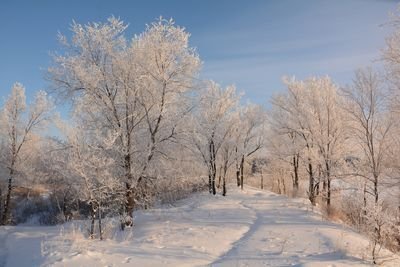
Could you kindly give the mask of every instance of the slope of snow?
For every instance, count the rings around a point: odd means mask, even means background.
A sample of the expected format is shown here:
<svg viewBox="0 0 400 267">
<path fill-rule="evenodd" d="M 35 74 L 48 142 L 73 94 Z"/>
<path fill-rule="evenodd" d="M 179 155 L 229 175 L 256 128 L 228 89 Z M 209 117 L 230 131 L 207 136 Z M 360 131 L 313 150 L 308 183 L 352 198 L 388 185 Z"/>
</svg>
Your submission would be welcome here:
<svg viewBox="0 0 400 267">
<path fill-rule="evenodd" d="M 61 229 L 68 233 L 68 226 L 41 227 L 33 226 L 0 227 L 0 266 L 200 266 L 204 265 L 223 266 L 357 266 L 368 265 L 370 250 L 368 240 L 344 226 L 324 221 L 304 199 L 291 199 L 269 192 L 248 188 L 242 191 L 230 186 L 227 197 L 211 196 L 207 193 L 201 193 L 179 202 L 175 206 L 136 212 L 135 227 L 131 238 L 124 241 L 109 240 L 105 241 L 88 241 L 76 233 L 60 234 Z M 399 257 L 383 249 L 380 252 L 380 260 L 386 266 L 400 266 Z"/>
</svg>

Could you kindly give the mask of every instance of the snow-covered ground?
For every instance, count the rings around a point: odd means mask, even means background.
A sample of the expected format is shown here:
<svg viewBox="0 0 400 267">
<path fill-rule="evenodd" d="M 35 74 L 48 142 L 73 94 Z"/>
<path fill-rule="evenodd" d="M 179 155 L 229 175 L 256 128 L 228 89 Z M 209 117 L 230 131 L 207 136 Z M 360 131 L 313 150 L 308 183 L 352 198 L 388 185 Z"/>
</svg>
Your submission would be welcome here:
<svg viewBox="0 0 400 267">
<path fill-rule="evenodd" d="M 30 226 L 0 227 L 0 266 L 156 266 L 200 266 L 204 265 L 221 266 L 357 266 L 368 265 L 370 250 L 368 240 L 345 226 L 323 220 L 321 215 L 313 211 L 305 199 L 291 199 L 269 192 L 248 188 L 242 191 L 230 186 L 227 197 L 211 196 L 207 193 L 200 193 L 179 202 L 174 206 L 136 212 L 135 226 L 131 238 L 125 240 L 89 241 L 70 230 L 71 225 L 50 227 Z M 380 262 L 387 266 L 400 266 L 399 257 L 381 249 L 380 254 Z"/>
</svg>

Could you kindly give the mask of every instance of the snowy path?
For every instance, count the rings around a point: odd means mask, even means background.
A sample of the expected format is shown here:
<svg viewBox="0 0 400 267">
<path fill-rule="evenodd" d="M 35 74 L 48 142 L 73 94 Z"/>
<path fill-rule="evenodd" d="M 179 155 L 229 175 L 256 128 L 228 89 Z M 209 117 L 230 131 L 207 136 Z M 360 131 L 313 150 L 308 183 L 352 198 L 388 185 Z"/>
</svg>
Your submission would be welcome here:
<svg viewBox="0 0 400 267">
<path fill-rule="evenodd" d="M 307 263 L 314 266 L 319 265 L 326 266 L 330 263 L 345 265 L 355 265 L 359 266 L 364 263 L 359 259 L 348 256 L 337 245 L 346 244 L 343 236 L 346 230 L 337 225 L 331 224 L 327 222 L 322 222 L 307 210 L 307 205 L 272 194 L 266 195 L 256 193 L 254 196 L 245 198 L 243 205 L 256 213 L 256 219 L 248 231 L 243 237 L 234 243 L 232 248 L 224 255 L 214 262 L 214 266 L 284 266 L 303 265 Z M 330 238 L 323 233 L 330 232 L 334 235 L 334 239 Z"/>
<path fill-rule="evenodd" d="M 247 189 L 242 192 L 232 187 L 228 192 L 228 197 L 210 196 L 206 193 L 198 194 L 177 203 L 176 207 L 167 207 L 136 213 L 134 234 L 132 240 L 123 242 L 111 241 L 88 241 L 83 238 L 71 243 L 68 239 L 59 238 L 60 227 L 30 227 L 24 226 L 0 228 L 0 266 L 175 266 L 356 266 L 369 265 L 364 259 L 368 258 L 368 241 L 363 237 L 343 226 L 323 221 L 320 215 L 313 213 L 304 199 L 290 199 L 266 191 L 262 192 L 254 189 Z M 392 256 L 386 252 L 381 252 L 386 259 L 385 266 L 400 266 L 398 258 L 392 260 Z"/>
</svg>

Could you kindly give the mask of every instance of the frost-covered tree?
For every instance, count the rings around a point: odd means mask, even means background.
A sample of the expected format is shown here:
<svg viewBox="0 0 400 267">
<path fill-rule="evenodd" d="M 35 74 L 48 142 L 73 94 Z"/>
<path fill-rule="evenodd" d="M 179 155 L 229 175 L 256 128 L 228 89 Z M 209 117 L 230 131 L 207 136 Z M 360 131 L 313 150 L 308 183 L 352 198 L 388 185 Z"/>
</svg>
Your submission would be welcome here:
<svg viewBox="0 0 400 267">
<path fill-rule="evenodd" d="M 285 83 L 288 88 L 287 94 L 283 94 L 275 97 L 272 102 L 273 106 L 271 122 L 273 127 L 272 133 L 281 135 L 282 142 L 287 144 L 284 146 L 273 146 L 280 157 L 290 163 L 292 167 L 293 185 L 294 190 L 298 189 L 299 164 L 302 155 L 309 177 L 308 195 L 311 202 L 315 204 L 315 197 L 319 194 L 320 188 L 320 184 L 322 183 L 327 205 L 330 206 L 331 196 L 331 181 L 336 172 L 340 169 L 339 163 L 344 160 L 344 147 L 346 138 L 345 129 L 343 122 L 342 102 L 337 89 L 329 77 L 317 78 L 314 77 L 303 81 L 299 81 L 294 79 L 285 79 Z"/>
<path fill-rule="evenodd" d="M 383 85 L 380 80 L 378 74 L 371 69 L 357 71 L 353 85 L 343 91 L 345 95 L 347 103 L 345 107 L 350 123 L 350 132 L 352 140 L 358 145 L 361 162 L 356 175 L 364 177 L 368 183 L 368 188 L 364 191 L 373 196 L 375 205 L 379 204 L 379 193 L 380 181 L 385 170 L 385 166 L 390 145 L 390 134 L 393 124 L 390 114 L 387 109 L 387 97 Z"/>
<path fill-rule="evenodd" d="M 115 160 L 113 174 L 117 175 L 126 188 L 125 212 L 131 217 L 134 207 L 146 199 L 146 191 L 156 177 L 154 171 L 156 158 L 165 156 L 163 149 L 166 143 L 175 141 L 179 126 L 190 110 L 186 97 L 193 87 L 193 82 L 200 65 L 200 61 L 195 51 L 188 44 L 189 34 L 182 28 L 175 26 L 172 20 L 167 21 L 162 19 L 149 25 L 143 33 L 128 41 L 124 38 L 124 32 L 127 26 L 119 19 L 111 18 L 105 23 L 93 23 L 85 25 L 74 23 L 72 27 L 73 36 L 70 42 L 63 36 L 59 37 L 65 48 L 65 53 L 54 57 L 54 66 L 49 69 L 49 77 L 58 93 L 73 100 L 75 111 L 80 117 L 81 124 L 88 133 L 100 130 L 100 134 L 93 135 L 100 140 L 114 135 L 114 144 L 109 152 Z"/>
<path fill-rule="evenodd" d="M 227 115 L 230 116 L 225 123 L 229 130 L 221 147 L 221 153 L 217 159 L 220 163 L 219 171 L 218 186 L 219 189 L 221 181 L 222 179 L 222 195 L 226 196 L 227 191 L 226 187 L 228 171 L 233 164 L 237 161 L 237 149 L 238 145 L 237 142 L 238 138 L 237 134 L 237 130 L 240 124 L 240 114 L 237 112 L 233 112 Z"/>
<path fill-rule="evenodd" d="M 322 171 L 322 175 L 323 191 L 327 206 L 329 207 L 331 203 L 331 180 L 340 173 L 347 151 L 345 150 L 347 135 L 346 128 L 342 106 L 343 102 L 336 85 L 331 81 L 329 77 L 318 79 L 314 85 L 310 87 L 311 93 L 308 95 L 310 104 L 311 112 L 309 119 L 310 121 L 310 129 L 313 135 L 313 140 L 318 151 L 317 155 L 317 161 Z"/>
<path fill-rule="evenodd" d="M 51 102 L 44 91 L 39 91 L 36 95 L 33 103 L 27 107 L 24 87 L 19 83 L 15 83 L 11 90 L 11 93 L 1 110 L 0 119 L 2 140 L 4 148 L 1 154 L 2 158 L 0 163 L 8 170 L 7 186 L 2 215 L 1 224 L 7 224 L 11 223 L 11 203 L 14 185 L 16 179 L 22 176 L 22 170 L 21 165 L 28 163 L 23 161 L 22 155 L 25 149 L 30 143 L 34 141 L 35 132 L 45 126 L 50 119 L 51 111 L 53 106 Z"/>
<path fill-rule="evenodd" d="M 310 104 L 307 100 L 312 88 L 318 82 L 316 78 L 303 81 L 298 81 L 294 79 L 285 79 L 284 81 L 288 89 L 287 94 L 282 94 L 273 98 L 272 103 L 276 111 L 276 124 L 280 133 L 291 135 L 295 134 L 301 142 L 304 149 L 303 150 L 306 167 L 309 177 L 308 196 L 312 204 L 315 204 L 316 192 L 315 165 L 316 151 L 314 137 L 311 128 L 311 119 L 310 121 L 311 109 Z"/>
<path fill-rule="evenodd" d="M 198 107 L 194 115 L 194 128 L 192 138 L 192 144 L 207 168 L 209 181 L 209 192 L 215 195 L 216 193 L 216 188 L 217 162 L 220 152 L 222 146 L 234 129 L 234 125 L 231 121 L 231 115 L 237 108 L 239 97 L 234 86 L 229 86 L 224 89 L 214 82 L 208 82 L 204 87 L 200 93 Z"/>
<path fill-rule="evenodd" d="M 366 233 L 367 233 L 370 240 L 371 252 L 372 263 L 377 265 L 379 257 L 379 253 L 382 247 L 390 244 L 391 240 L 395 238 L 394 234 L 398 233 L 398 229 L 399 227 L 393 219 L 393 215 L 391 211 L 381 205 L 378 205 L 374 203 L 369 209 L 368 213 L 364 215 L 365 224 L 364 225 Z"/>
<path fill-rule="evenodd" d="M 279 164 L 285 166 L 290 174 L 292 182 L 292 195 L 296 196 L 299 189 L 300 173 L 300 158 L 303 148 L 302 141 L 296 133 L 292 132 L 282 131 L 277 120 L 276 119 L 280 117 L 275 117 L 276 112 L 272 109 L 269 119 L 270 126 L 269 131 L 265 134 L 267 135 L 266 140 L 267 156 L 271 164 L 275 166 Z"/>
<path fill-rule="evenodd" d="M 48 190 L 49 198 L 50 203 L 54 203 L 56 209 L 54 214 L 56 218 L 48 218 L 55 222 L 60 223 L 79 218 L 79 200 L 80 190 L 79 181 L 71 168 L 69 168 L 70 145 L 67 138 L 62 134 L 60 133 L 58 137 L 49 137 L 45 138 L 43 144 L 40 148 L 39 152 L 36 156 L 37 161 L 36 164 L 37 169 L 35 172 L 36 176 L 41 177 L 39 184 Z M 55 119 L 56 125 L 60 124 Z M 63 131 L 61 132 L 67 134 Z"/>
<path fill-rule="evenodd" d="M 390 184 L 397 188 L 397 192 L 392 192 L 397 203 L 394 205 L 400 206 L 400 200 L 399 196 L 400 188 L 400 162 L 398 157 L 400 149 L 400 141 L 399 137 L 400 129 L 399 119 L 400 113 L 400 16 L 399 9 L 397 9 L 396 13 L 392 15 L 390 25 L 392 28 L 392 32 L 386 39 L 386 45 L 382 51 L 382 56 L 384 61 L 386 73 L 385 77 L 388 82 L 389 86 L 390 99 L 388 99 L 390 106 L 391 115 L 394 117 L 391 138 L 391 144 L 389 152 L 390 154 L 390 167 L 391 171 L 390 175 L 393 179 Z"/>
<path fill-rule="evenodd" d="M 86 138 L 82 138 L 85 134 L 80 127 L 67 129 L 67 127 L 63 127 L 68 139 L 68 150 L 67 167 L 68 173 L 74 177 L 79 187 L 79 199 L 87 204 L 90 208 L 90 212 L 91 224 L 89 232 L 89 237 L 94 239 L 95 231 L 95 220 L 97 217 L 99 232 L 99 240 L 103 239 L 102 219 L 106 214 L 116 215 L 115 211 L 119 209 L 124 200 L 124 189 L 118 178 L 113 172 L 114 161 L 110 156 L 106 154 L 104 148 L 108 148 L 113 144 L 113 140 L 104 140 L 104 144 L 95 143 L 91 143 L 91 137 Z"/>
<path fill-rule="evenodd" d="M 237 185 L 243 189 L 244 177 L 244 172 L 245 160 L 252 155 L 258 151 L 263 147 L 264 143 L 264 130 L 266 119 L 265 113 L 263 109 L 259 106 L 254 104 L 249 104 L 245 106 L 240 108 L 239 113 L 239 122 L 236 127 L 236 146 L 235 150 L 236 162 L 236 171 Z"/>
</svg>

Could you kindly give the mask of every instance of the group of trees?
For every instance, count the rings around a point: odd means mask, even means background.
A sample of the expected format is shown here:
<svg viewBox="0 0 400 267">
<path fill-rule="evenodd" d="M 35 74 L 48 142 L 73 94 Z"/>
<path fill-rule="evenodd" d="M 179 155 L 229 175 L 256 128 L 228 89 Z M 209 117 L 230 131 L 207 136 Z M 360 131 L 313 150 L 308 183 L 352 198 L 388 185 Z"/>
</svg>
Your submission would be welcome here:
<svg viewBox="0 0 400 267">
<path fill-rule="evenodd" d="M 201 62 L 194 48 L 189 46 L 189 34 L 182 28 L 174 25 L 174 21 L 161 19 L 149 25 L 143 33 L 129 40 L 125 38 L 126 25 L 120 20 L 113 17 L 104 23 L 72 24 L 72 37 L 58 36 L 64 49 L 56 55 L 46 77 L 50 82 L 51 99 L 43 92 L 39 92 L 34 103 L 26 110 L 24 88 L 18 83 L 12 88 L 11 93 L 2 109 L 0 141 L 1 149 L 1 180 L 0 189 L 2 224 L 17 222 L 13 215 L 21 188 L 33 188 L 39 184 L 48 192 L 63 220 L 70 218 L 74 210 L 91 218 L 90 236 L 94 236 L 95 217 L 99 220 L 99 237 L 102 238 L 101 219 L 107 215 L 121 215 L 122 228 L 133 225 L 133 210 L 147 207 L 163 192 L 180 183 L 191 184 L 194 190 L 207 182 L 201 179 L 207 173 L 210 193 L 216 194 L 222 179 L 222 194 L 226 196 L 226 178 L 235 162 L 238 175 L 238 185 L 243 184 L 243 171 L 246 159 L 262 147 L 265 116 L 261 107 L 251 104 L 241 105 L 240 98 L 234 86 L 222 87 L 213 81 L 201 81 L 198 77 Z M 59 101 L 69 101 L 71 108 L 70 118 L 64 122 L 54 112 L 52 98 Z M 44 122 L 52 122 L 58 129 L 58 135 L 49 138 L 49 125 Z"/>
<path fill-rule="evenodd" d="M 304 166 L 308 176 L 308 185 L 307 194 L 311 203 L 315 204 L 316 197 L 322 188 L 327 205 L 330 205 L 331 180 L 341 168 L 337 168 L 339 161 L 344 159 L 342 152 L 346 137 L 344 120 L 342 114 L 340 99 L 336 85 L 327 77 L 322 78 L 311 78 L 304 81 L 300 81 L 293 79 L 284 79 L 288 89 L 287 93 L 275 96 L 272 100 L 271 123 L 271 150 L 271 157 L 279 159 L 286 163 L 292 174 L 292 182 L 294 194 L 299 190 L 300 167 Z M 285 146 L 279 146 L 282 142 Z"/>
<path fill-rule="evenodd" d="M 188 183 L 190 192 L 206 186 L 214 196 L 221 187 L 222 196 L 227 194 L 227 179 L 243 188 L 246 165 L 252 165 L 251 174 L 260 174 L 262 188 L 265 176 L 283 186 L 282 192 L 291 190 L 292 195 L 306 195 L 313 205 L 324 204 L 329 211 L 342 209 L 352 223 L 360 225 L 376 236 L 382 237 L 382 223 L 379 214 L 385 213 L 395 224 L 390 225 L 392 231 L 399 222 L 400 163 L 399 158 L 400 146 L 398 117 L 400 108 L 400 23 L 394 18 L 395 31 L 387 40 L 387 46 L 382 53 L 386 71 L 378 72 L 370 68 L 357 71 L 352 84 L 341 88 L 328 77 L 313 77 L 303 80 L 284 78 L 287 90 L 273 97 L 268 115 L 262 107 L 254 104 L 243 104 L 234 86 L 223 87 L 212 81 L 199 80 L 198 74 L 202 63 L 196 50 L 189 45 L 189 34 L 171 20 L 159 20 L 149 25 L 142 34 L 126 39 L 125 34 L 126 26 L 121 20 L 111 17 L 106 23 L 72 24 L 72 37 L 59 36 L 63 49 L 61 53 L 56 54 L 46 76 L 50 83 L 52 98 L 42 91 L 38 92 L 33 103 L 27 106 L 23 85 L 16 83 L 0 111 L 0 224 L 19 222 L 15 217 L 17 202 L 36 194 L 48 196 L 61 221 L 80 215 L 91 218 L 90 236 L 95 237 L 95 220 L 98 219 L 99 238 L 103 238 L 101 219 L 108 215 L 120 216 L 122 228 L 133 225 L 133 210 L 140 208 L 147 208 L 163 193 Z M 71 110 L 69 120 L 63 121 L 55 113 L 53 100 L 70 102 Z M 57 136 L 49 137 L 49 123 L 58 129 Z"/>
<path fill-rule="evenodd" d="M 390 153 L 395 144 L 394 140 L 397 136 L 395 129 L 396 122 L 390 104 L 386 89 L 380 79 L 381 77 L 370 69 L 357 71 L 352 85 L 345 88 L 340 89 L 333 83 L 329 77 L 318 78 L 314 77 L 303 81 L 292 79 L 286 79 L 287 92 L 274 97 L 272 103 L 270 140 L 270 160 L 282 161 L 282 168 L 287 168 L 288 172 L 292 174 L 292 187 L 295 194 L 299 189 L 299 177 L 306 172 L 308 184 L 306 192 L 311 203 L 316 205 L 316 198 L 320 195 L 327 207 L 331 206 L 332 190 L 332 180 L 338 179 L 336 190 L 340 183 L 352 182 L 349 178 L 360 177 L 364 178 L 362 190 L 364 194 L 372 196 L 374 204 L 379 204 L 379 189 L 394 171 L 389 164 L 396 161 L 395 153 Z"/>
<path fill-rule="evenodd" d="M 278 192 L 293 195 L 306 195 L 312 204 L 325 206 L 328 215 L 338 216 L 371 237 L 373 263 L 376 263 L 377 246 L 382 244 L 396 251 L 400 250 L 400 219 L 399 146 L 398 100 L 395 96 L 398 89 L 391 87 L 388 76 L 375 72 L 370 68 L 356 71 L 353 83 L 341 89 L 328 77 L 315 77 L 301 81 L 294 79 L 285 79 L 287 91 L 273 97 L 269 121 L 270 128 L 267 135 L 268 159 L 267 171 L 272 179 L 278 182 Z M 396 67 L 389 63 L 388 68 Z"/>
<path fill-rule="evenodd" d="M 243 176 L 245 159 L 260 149 L 263 145 L 263 136 L 266 119 L 265 114 L 261 107 L 253 104 L 249 104 L 245 106 L 240 106 L 239 101 L 240 97 L 237 95 L 233 86 L 223 89 L 218 85 L 211 81 L 200 96 L 198 112 L 195 112 L 195 127 L 193 133 L 193 144 L 197 151 L 200 155 L 208 169 L 209 187 L 210 193 L 216 195 L 216 180 L 217 174 L 219 174 L 218 183 L 219 188 L 222 178 L 222 194 L 226 195 L 226 180 L 228 171 L 233 164 L 236 164 L 236 169 L 237 186 L 243 187 Z"/>
<path fill-rule="evenodd" d="M 382 54 L 383 70 L 377 71 L 370 67 L 355 71 L 353 82 L 349 85 L 340 87 L 328 77 L 313 77 L 303 80 L 292 78 L 283 78 L 287 91 L 273 96 L 268 120 L 269 124 L 267 151 L 269 174 L 277 181 L 283 172 L 286 179 L 285 189 L 287 194 L 305 194 L 313 205 L 320 204 L 324 205 L 329 213 L 344 214 L 346 220 L 372 236 L 375 241 L 374 249 L 379 242 L 396 249 L 400 249 L 400 211 L 399 134 L 399 113 L 400 28 L 396 18 L 393 23 L 395 31 L 387 40 L 387 45 Z"/>
</svg>

